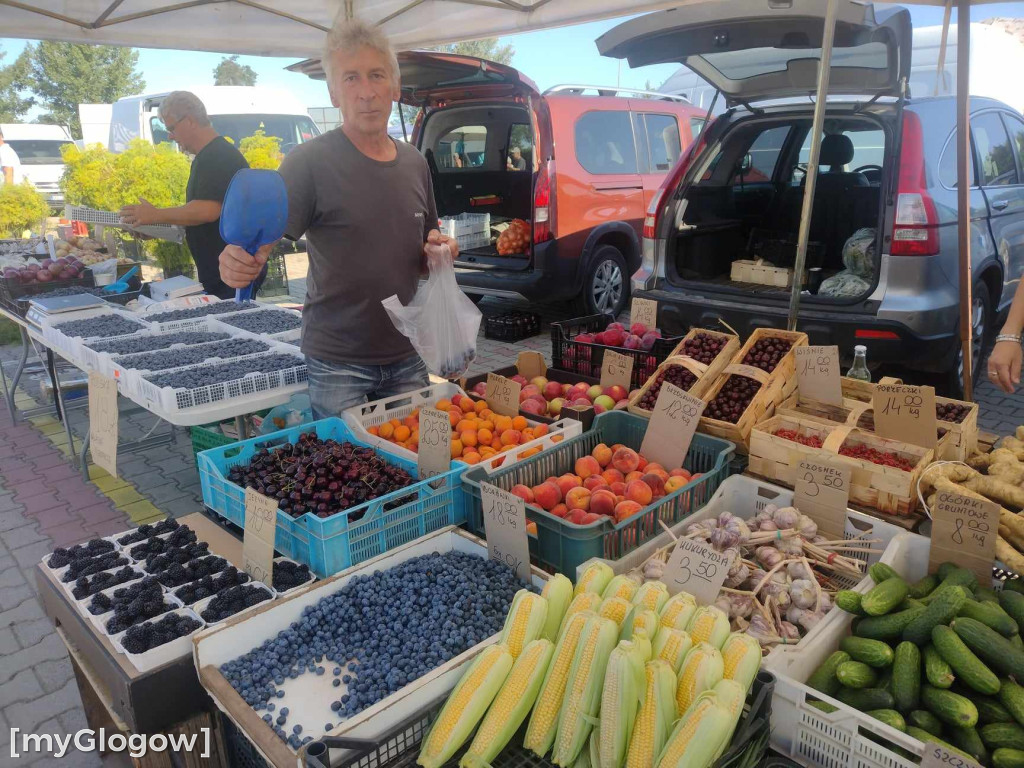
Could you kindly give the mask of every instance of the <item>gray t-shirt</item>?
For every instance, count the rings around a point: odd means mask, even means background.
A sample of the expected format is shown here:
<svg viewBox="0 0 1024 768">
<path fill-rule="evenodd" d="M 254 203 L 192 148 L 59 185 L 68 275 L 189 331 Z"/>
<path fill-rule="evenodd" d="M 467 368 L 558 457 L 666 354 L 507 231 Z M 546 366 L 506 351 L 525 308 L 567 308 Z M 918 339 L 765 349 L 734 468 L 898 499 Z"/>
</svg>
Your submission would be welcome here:
<svg viewBox="0 0 1024 768">
<path fill-rule="evenodd" d="M 309 269 L 303 317 L 302 352 L 329 362 L 384 366 L 415 354 L 409 340 L 397 331 L 380 302 L 394 293 L 406 305 L 416 292 L 423 261 L 423 245 L 430 230 L 437 228 L 437 216 L 428 163 L 412 145 L 396 141 L 397 157 L 389 162 L 376 161 L 361 153 L 339 127 L 291 150 L 279 168 L 288 190 L 289 214 L 286 236 L 296 240 L 305 235 L 308 247 Z"/>
</svg>

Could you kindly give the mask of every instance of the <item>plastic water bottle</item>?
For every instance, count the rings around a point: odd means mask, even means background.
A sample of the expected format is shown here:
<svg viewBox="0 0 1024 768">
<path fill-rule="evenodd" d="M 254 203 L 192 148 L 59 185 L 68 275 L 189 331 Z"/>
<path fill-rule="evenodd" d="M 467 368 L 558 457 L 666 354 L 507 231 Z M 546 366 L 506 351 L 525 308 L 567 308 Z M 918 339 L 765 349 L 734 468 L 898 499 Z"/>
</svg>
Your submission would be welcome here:
<svg viewBox="0 0 1024 768">
<path fill-rule="evenodd" d="M 854 349 L 855 355 L 853 364 L 846 374 L 848 378 L 871 382 L 871 374 L 866 363 L 866 347 L 862 345 L 857 345 Z"/>
</svg>

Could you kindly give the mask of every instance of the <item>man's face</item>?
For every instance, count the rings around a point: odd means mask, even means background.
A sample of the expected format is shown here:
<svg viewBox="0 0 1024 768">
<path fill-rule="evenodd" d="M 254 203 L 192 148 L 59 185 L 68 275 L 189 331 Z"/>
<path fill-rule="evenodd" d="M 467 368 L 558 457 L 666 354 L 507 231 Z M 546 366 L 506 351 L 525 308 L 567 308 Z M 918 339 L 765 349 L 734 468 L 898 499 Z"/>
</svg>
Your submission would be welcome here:
<svg viewBox="0 0 1024 768">
<path fill-rule="evenodd" d="M 195 134 L 196 125 L 194 120 L 190 117 L 182 118 L 172 114 L 164 115 L 162 119 L 167 130 L 169 138 L 177 143 L 182 149 L 191 154 L 194 154 L 193 145 Z"/>
<path fill-rule="evenodd" d="M 512 152 L 512 156 L 514 160 L 519 160 L 521 157 L 521 150 L 518 148 L 513 148 Z"/>
<path fill-rule="evenodd" d="M 386 134 L 393 102 L 400 98 L 399 89 L 390 70 L 387 57 L 375 49 L 365 46 L 352 53 L 332 52 L 332 76 L 329 86 L 332 104 L 341 110 L 344 124 L 362 134 L 370 135 L 381 133 Z"/>
</svg>

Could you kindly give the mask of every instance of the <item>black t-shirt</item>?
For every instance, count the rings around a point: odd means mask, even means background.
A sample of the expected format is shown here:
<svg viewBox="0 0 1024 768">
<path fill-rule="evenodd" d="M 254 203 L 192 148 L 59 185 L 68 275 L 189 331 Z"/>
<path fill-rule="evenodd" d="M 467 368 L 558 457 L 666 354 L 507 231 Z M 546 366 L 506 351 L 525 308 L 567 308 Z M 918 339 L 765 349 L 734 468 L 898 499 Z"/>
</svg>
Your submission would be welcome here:
<svg viewBox="0 0 1024 768">
<path fill-rule="evenodd" d="M 186 193 L 186 203 L 195 200 L 208 200 L 222 203 L 231 179 L 238 170 L 250 167 L 239 150 L 222 137 L 218 136 L 206 145 L 195 157 L 192 163 Z M 224 299 L 234 298 L 235 290 L 222 282 L 219 273 L 219 256 L 226 245 L 219 233 L 219 218 L 212 222 L 186 227 L 186 240 L 197 267 L 198 277 L 208 294 Z"/>
</svg>

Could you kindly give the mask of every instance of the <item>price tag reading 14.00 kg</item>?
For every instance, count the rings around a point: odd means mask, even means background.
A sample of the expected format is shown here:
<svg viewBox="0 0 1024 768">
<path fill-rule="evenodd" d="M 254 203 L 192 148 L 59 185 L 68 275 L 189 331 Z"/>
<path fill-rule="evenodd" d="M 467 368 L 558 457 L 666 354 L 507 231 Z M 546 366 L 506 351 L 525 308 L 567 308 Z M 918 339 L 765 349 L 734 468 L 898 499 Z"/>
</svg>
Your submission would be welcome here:
<svg viewBox="0 0 1024 768">
<path fill-rule="evenodd" d="M 530 565 L 528 539 L 526 528 L 525 505 L 523 499 L 488 483 L 481 483 L 481 496 L 485 533 L 490 558 L 502 562 L 514 569 L 519 580 L 528 584 L 530 577 Z"/>
<path fill-rule="evenodd" d="M 502 415 L 515 417 L 518 413 L 521 385 L 517 382 L 494 373 L 488 373 L 485 394 L 485 398 L 488 405 L 493 411 Z"/>
<path fill-rule="evenodd" d="M 931 741 L 925 743 L 924 752 L 920 762 L 920 768 L 981 768 L 980 764 L 962 754 L 954 752 L 950 749 L 935 742 Z"/>
<path fill-rule="evenodd" d="M 668 471 L 682 467 L 705 405 L 703 401 L 685 392 L 678 387 L 666 381 L 662 385 L 639 452 L 649 461 L 659 463 Z"/>
<path fill-rule="evenodd" d="M 838 349 L 837 345 L 825 346 L 794 347 L 798 390 L 801 399 L 808 399 L 835 405 L 842 405 L 841 376 Z"/>
<path fill-rule="evenodd" d="M 672 595 L 684 590 L 693 595 L 699 605 L 708 605 L 715 603 L 730 566 L 730 558 L 702 542 L 688 539 L 681 539 L 672 553 L 661 577 Z"/>
<path fill-rule="evenodd" d="M 875 431 L 879 436 L 902 441 L 927 448 L 934 448 L 937 440 L 937 424 L 934 387 L 926 386 L 916 386 L 900 384 L 878 384 L 873 395 L 873 414 Z"/>
</svg>

